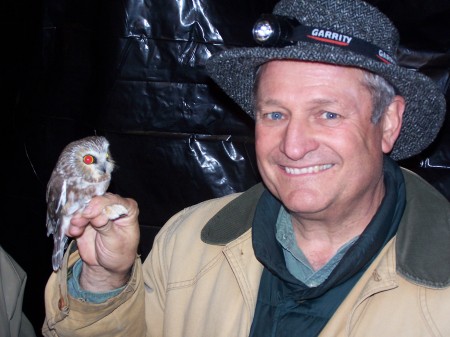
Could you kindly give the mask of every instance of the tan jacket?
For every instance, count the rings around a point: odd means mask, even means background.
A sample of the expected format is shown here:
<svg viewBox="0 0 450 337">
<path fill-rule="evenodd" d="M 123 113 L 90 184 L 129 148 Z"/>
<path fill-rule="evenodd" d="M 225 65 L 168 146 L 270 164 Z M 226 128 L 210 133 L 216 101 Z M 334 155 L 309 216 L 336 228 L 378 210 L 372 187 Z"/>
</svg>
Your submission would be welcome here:
<svg viewBox="0 0 450 337">
<path fill-rule="evenodd" d="M 81 302 L 66 295 L 66 269 L 50 278 L 46 291 L 47 320 L 43 329 L 46 336 L 90 336 L 213 337 L 247 337 L 252 321 L 262 267 L 253 254 L 251 239 L 251 225 L 254 208 L 263 188 L 258 185 L 242 195 L 232 195 L 202 203 L 184 210 L 170 219 L 157 236 L 153 249 L 143 266 L 143 280 L 139 261 L 137 261 L 131 281 L 123 293 L 104 304 L 96 305 Z M 357 336 L 368 337 L 450 336 L 450 204 L 417 175 L 404 171 L 407 188 L 407 205 L 397 236 L 386 246 L 352 290 L 321 333 L 321 337 Z M 144 324 L 144 298 L 146 329 Z"/>
</svg>

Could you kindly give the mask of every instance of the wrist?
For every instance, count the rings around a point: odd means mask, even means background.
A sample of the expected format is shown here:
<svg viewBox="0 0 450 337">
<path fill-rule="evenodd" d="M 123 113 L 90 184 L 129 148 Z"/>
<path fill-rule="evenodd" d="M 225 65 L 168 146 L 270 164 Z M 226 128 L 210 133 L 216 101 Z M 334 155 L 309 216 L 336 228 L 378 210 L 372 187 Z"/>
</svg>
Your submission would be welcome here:
<svg viewBox="0 0 450 337">
<path fill-rule="evenodd" d="M 75 298 L 84 302 L 93 303 L 100 304 L 98 303 L 103 303 L 112 298 L 118 295 L 125 289 L 126 285 L 122 287 L 112 290 L 108 291 L 94 292 L 83 289 L 80 285 L 79 281 L 81 273 L 82 265 L 83 264 L 82 260 L 78 260 L 72 267 L 68 276 L 68 281 L 67 286 L 68 292 L 71 297 Z"/>
<path fill-rule="evenodd" d="M 102 267 L 98 266 L 89 266 L 83 263 L 79 281 L 81 288 L 87 291 L 94 292 L 105 292 L 117 289 L 123 287 L 128 282 L 130 277 L 131 269 L 125 272 L 112 272 Z"/>
</svg>

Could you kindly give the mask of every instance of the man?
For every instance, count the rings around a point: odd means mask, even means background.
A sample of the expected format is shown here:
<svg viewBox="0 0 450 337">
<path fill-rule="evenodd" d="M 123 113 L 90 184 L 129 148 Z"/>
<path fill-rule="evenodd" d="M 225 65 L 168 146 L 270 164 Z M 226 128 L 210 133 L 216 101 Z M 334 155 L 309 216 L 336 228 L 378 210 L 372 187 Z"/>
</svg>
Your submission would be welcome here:
<svg viewBox="0 0 450 337">
<path fill-rule="evenodd" d="M 42 331 L 48 336 L 124 336 L 181 337 L 196 336 L 449 336 L 450 326 L 447 318 L 450 307 L 450 248 L 450 206 L 447 200 L 417 175 L 400 168 L 394 160 L 406 158 L 423 150 L 436 136 L 445 114 L 445 103 L 442 95 L 430 79 L 394 64 L 399 36 L 389 20 L 373 7 L 357 0 L 330 1 L 282 0 L 274 9 L 275 16 L 266 18 L 255 26 L 255 37 L 265 46 L 230 50 L 211 57 L 207 67 L 211 76 L 255 121 L 257 159 L 263 182 L 243 193 L 204 202 L 186 209 L 172 217 L 159 233 L 149 256 L 142 266 L 136 254 L 138 237 L 137 206 L 134 201 L 110 194 L 93 199 L 86 210 L 71 222 L 70 235 L 78 239 L 70 248 L 62 270 L 51 276 L 46 289 L 46 320 Z M 128 216 L 110 222 L 102 213 L 102 208 L 115 203 L 123 204 L 129 211 Z M 273 27 L 282 28 L 279 37 L 270 34 Z"/>
</svg>

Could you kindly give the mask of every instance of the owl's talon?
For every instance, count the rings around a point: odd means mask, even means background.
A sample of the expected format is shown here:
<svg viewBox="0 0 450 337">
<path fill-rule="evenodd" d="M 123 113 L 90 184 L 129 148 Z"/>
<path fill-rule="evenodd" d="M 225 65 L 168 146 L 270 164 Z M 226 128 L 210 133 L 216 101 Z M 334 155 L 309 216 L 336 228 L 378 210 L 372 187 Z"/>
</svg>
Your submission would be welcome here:
<svg viewBox="0 0 450 337">
<path fill-rule="evenodd" d="M 103 213 L 111 220 L 116 220 L 120 218 L 128 215 L 128 210 L 123 205 L 119 204 L 115 204 L 113 205 L 107 206 L 103 209 Z"/>
</svg>

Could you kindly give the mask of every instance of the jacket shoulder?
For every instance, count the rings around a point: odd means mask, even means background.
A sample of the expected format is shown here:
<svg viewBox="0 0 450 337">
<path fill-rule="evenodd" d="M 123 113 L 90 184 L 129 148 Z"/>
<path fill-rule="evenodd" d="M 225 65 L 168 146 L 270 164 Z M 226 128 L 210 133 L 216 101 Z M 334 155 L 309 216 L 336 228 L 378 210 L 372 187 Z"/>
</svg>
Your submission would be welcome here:
<svg viewBox="0 0 450 337">
<path fill-rule="evenodd" d="M 401 168 L 405 180 L 405 184 L 407 192 L 407 196 L 410 202 L 420 203 L 424 205 L 436 205 L 436 203 L 439 207 L 443 207 L 448 213 L 450 209 L 450 202 L 433 186 L 423 178 L 416 173 L 404 168 Z"/>
<path fill-rule="evenodd" d="M 181 236 L 193 239 L 192 235 L 205 243 L 222 246 L 235 239 L 250 228 L 251 223 L 253 216 L 252 210 L 255 208 L 260 196 L 265 189 L 260 182 L 244 192 L 234 193 L 221 197 L 207 200 L 184 209 L 170 218 L 157 235 L 155 240 L 172 240 L 174 236 Z"/>
<path fill-rule="evenodd" d="M 450 286 L 450 266 L 442 261 L 450 261 L 450 250 L 447 245 L 450 240 L 450 203 L 443 195 L 421 177 L 410 171 L 402 169 L 405 180 L 406 190 L 406 206 L 398 229 L 396 250 L 397 264 L 397 271 L 409 280 L 414 283 L 433 288 L 444 288 Z"/>
<path fill-rule="evenodd" d="M 155 238 L 153 246 L 148 258 L 144 261 L 144 270 L 152 271 L 156 273 L 161 273 L 160 278 L 168 277 L 172 283 L 189 282 L 200 276 L 203 271 L 210 270 L 212 266 L 220 264 L 224 257 L 224 251 L 230 248 L 235 244 L 242 244 L 251 246 L 251 232 L 247 225 L 251 220 L 247 219 L 249 213 L 246 207 L 238 207 L 247 201 L 249 196 L 253 195 L 253 188 L 245 192 L 236 193 L 218 198 L 208 200 L 184 209 L 173 216 L 161 229 Z M 228 236 L 221 231 L 229 232 L 229 223 L 234 234 L 238 229 L 240 233 L 227 242 L 220 243 L 206 241 L 202 236 L 202 230 L 212 224 L 208 231 L 220 237 Z M 233 217 L 227 216 L 237 210 L 240 210 Z"/>
</svg>

